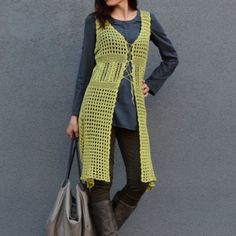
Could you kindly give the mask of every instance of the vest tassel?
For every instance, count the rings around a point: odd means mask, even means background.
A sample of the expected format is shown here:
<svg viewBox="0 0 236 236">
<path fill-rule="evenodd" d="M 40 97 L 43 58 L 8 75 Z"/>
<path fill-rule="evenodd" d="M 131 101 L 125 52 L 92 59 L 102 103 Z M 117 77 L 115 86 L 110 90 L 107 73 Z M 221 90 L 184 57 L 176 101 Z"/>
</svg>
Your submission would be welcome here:
<svg viewBox="0 0 236 236">
<path fill-rule="evenodd" d="M 126 66 L 126 68 L 125 70 L 129 73 L 127 73 L 127 78 L 125 77 L 123 77 L 129 81 L 131 85 L 130 89 L 132 98 L 132 103 L 135 104 L 134 97 L 134 82 L 132 77 L 131 70 L 129 71 L 127 68 L 130 68 Z"/>
<path fill-rule="evenodd" d="M 134 89 L 133 80 L 131 80 L 131 90 L 132 100 L 133 104 L 135 104 L 134 99 Z"/>
</svg>

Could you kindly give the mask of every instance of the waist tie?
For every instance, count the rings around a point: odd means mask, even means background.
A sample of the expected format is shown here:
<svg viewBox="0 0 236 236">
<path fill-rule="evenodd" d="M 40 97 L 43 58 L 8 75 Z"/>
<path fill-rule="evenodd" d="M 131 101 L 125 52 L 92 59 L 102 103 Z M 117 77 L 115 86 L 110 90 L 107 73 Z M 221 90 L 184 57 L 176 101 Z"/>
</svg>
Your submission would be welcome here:
<svg viewBox="0 0 236 236">
<path fill-rule="evenodd" d="M 128 77 L 127 79 L 126 76 L 124 78 L 128 80 L 131 84 L 131 92 L 132 100 L 133 104 L 135 104 L 134 99 L 134 83 L 133 78 L 131 72 L 132 72 L 132 65 L 130 55 L 131 57 L 130 51 L 131 53 L 131 45 L 132 47 L 131 43 L 127 42 L 128 46 L 128 61 L 125 69 L 126 70 L 124 71 L 128 73 L 126 74 Z M 129 66 L 130 64 L 131 66 Z"/>
</svg>

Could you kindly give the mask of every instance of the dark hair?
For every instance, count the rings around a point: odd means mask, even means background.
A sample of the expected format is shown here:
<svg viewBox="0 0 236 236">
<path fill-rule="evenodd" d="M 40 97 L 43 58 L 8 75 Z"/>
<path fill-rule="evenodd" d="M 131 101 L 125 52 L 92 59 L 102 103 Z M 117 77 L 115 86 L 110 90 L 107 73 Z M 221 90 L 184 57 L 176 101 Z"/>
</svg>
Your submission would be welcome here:
<svg viewBox="0 0 236 236">
<path fill-rule="evenodd" d="M 105 21 L 108 20 L 110 22 L 112 22 L 112 18 L 110 16 L 111 12 L 113 11 L 114 7 L 110 7 L 106 4 L 105 0 L 95 0 L 95 11 L 91 13 L 95 15 L 99 22 L 101 27 L 104 28 L 105 26 Z M 137 0 L 128 0 L 128 3 L 130 7 L 134 10 L 137 10 Z"/>
</svg>

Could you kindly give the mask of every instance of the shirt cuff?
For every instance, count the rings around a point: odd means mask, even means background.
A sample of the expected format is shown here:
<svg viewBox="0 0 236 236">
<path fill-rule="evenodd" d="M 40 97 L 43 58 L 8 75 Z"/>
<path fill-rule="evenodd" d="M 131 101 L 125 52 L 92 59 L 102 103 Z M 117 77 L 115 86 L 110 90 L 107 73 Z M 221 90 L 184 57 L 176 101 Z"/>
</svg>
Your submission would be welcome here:
<svg viewBox="0 0 236 236">
<path fill-rule="evenodd" d="M 149 77 L 145 80 L 145 82 L 148 86 L 149 87 L 149 91 L 148 92 L 153 96 L 157 95 L 156 94 L 163 85 L 166 80 L 167 79 L 160 79 L 152 78 L 151 76 Z"/>
</svg>

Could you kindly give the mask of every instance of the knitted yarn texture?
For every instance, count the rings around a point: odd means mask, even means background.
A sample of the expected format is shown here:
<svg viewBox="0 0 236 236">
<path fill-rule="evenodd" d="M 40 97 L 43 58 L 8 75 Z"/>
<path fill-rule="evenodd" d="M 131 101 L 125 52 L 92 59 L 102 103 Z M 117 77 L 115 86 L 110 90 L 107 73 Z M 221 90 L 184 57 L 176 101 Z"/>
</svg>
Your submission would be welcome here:
<svg viewBox="0 0 236 236">
<path fill-rule="evenodd" d="M 80 179 L 86 181 L 88 189 L 94 187 L 94 179 L 110 182 L 109 162 L 110 154 L 110 145 L 112 122 L 116 99 L 120 83 L 127 63 L 130 61 L 132 62 L 132 69 L 131 73 L 133 78 L 132 85 L 134 89 L 134 94 L 136 103 L 139 128 L 140 148 L 141 178 L 141 182 L 148 182 L 147 192 L 155 187 L 157 180 L 154 171 L 151 156 L 149 136 L 147 126 L 147 117 L 145 103 L 145 98 L 143 94 L 142 83 L 144 76 L 148 55 L 150 36 L 150 27 L 151 21 L 150 12 L 144 10 L 140 10 L 141 18 L 141 28 L 138 38 L 132 43 L 127 42 L 124 36 L 115 29 L 110 22 L 106 21 L 105 26 L 105 30 L 101 28 L 96 18 L 96 37 L 95 54 L 96 64 L 93 70 L 90 81 L 87 87 L 84 95 L 78 120 L 79 122 L 79 143 L 80 157 L 82 164 L 82 171 Z"/>
</svg>

